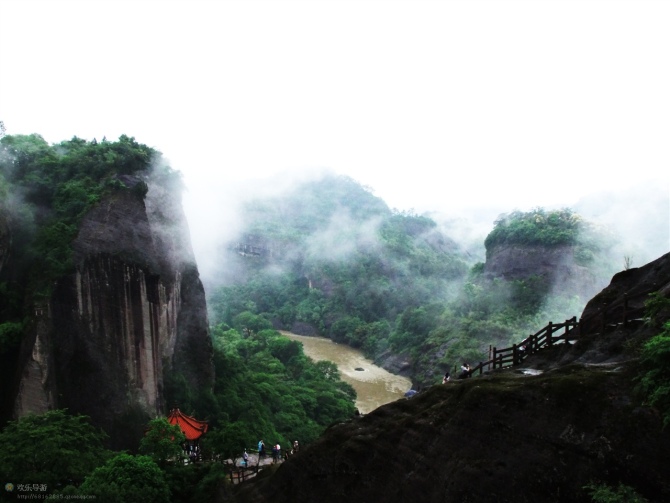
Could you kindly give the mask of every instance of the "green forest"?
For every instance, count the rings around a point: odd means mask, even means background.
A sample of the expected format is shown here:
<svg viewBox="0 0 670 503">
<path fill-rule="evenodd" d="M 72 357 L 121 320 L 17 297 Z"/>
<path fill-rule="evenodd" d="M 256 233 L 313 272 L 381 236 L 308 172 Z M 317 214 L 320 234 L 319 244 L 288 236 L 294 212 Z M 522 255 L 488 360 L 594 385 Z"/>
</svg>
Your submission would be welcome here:
<svg viewBox="0 0 670 503">
<path fill-rule="evenodd" d="M 305 356 L 302 345 L 281 336 L 279 329 L 324 336 L 359 349 L 379 363 L 390 356 L 404 355 L 412 361 L 411 378 L 424 387 L 439 382 L 440 376 L 460 361 L 484 361 L 490 344 L 512 344 L 552 319 L 563 319 L 579 313 L 586 300 L 573 295 L 554 296 L 547 278 L 538 275 L 510 281 L 486 275 L 484 263 L 477 263 L 428 216 L 393 210 L 364 187 L 348 177 L 331 176 L 295 187 L 294 193 L 249 202 L 243 212 L 244 233 L 225 247 L 226 262 L 236 279 L 207 292 L 215 378 L 213 389 L 192 390 L 178 373 L 165 375 L 165 404 L 178 403 L 186 413 L 208 420 L 210 428 L 202 443 L 203 456 L 213 460 L 238 459 L 245 448 L 253 450 L 260 438 L 269 444 L 311 443 L 333 424 L 354 416 L 355 391 L 341 380 L 337 367 L 329 362 L 315 362 Z M 147 195 L 147 183 L 127 185 L 124 177 L 158 173 L 171 180 L 175 190 L 181 190 L 181 175 L 169 167 L 159 152 L 123 135 L 116 141 L 87 141 L 75 138 L 51 146 L 39 135 L 0 138 L 0 214 L 10 215 L 14 228 L 12 247 L 19 259 L 0 276 L 0 355 L 3 380 L 8 378 L 31 319 L 30 306 L 48 297 L 55 280 L 73 271 L 72 243 L 82 216 L 106 195 L 130 190 L 140 199 Z M 8 480 L 30 485 L 36 493 L 92 494 L 102 501 L 208 501 L 217 497 L 226 475 L 223 463 L 183 465 L 180 432 L 162 419 L 146 419 L 148 435 L 139 440 L 136 452 L 112 452 L 107 447 L 107 434 L 93 425 L 88 418 L 59 409 L 40 415 L 29 415 L 13 422 L 5 419 L 0 436 L 0 470 Z M 553 210 L 539 209 L 500 216 L 483 245 L 487 252 L 505 244 L 573 247 L 580 266 L 600 272 L 612 270 L 601 254 L 611 241 L 570 209 Z M 640 388 L 667 411 L 667 325 L 657 340 L 649 343 L 644 354 L 653 370 L 640 380 Z M 7 388 L 3 389 L 2 404 L 8 404 Z"/>
<path fill-rule="evenodd" d="M 461 361 L 487 361 L 489 345 L 507 346 L 522 339 L 551 320 L 563 320 L 581 311 L 586 300 L 572 294 L 553 295 L 549 278 L 537 274 L 510 281 L 484 274 L 484 263 L 475 263 L 429 216 L 391 210 L 378 197 L 348 177 L 332 176 L 299 186 L 275 198 L 248 202 L 243 211 L 245 226 L 237 241 L 254 243 L 256 252 L 249 254 L 229 249 L 229 267 L 237 269 L 240 280 L 215 289 L 207 299 L 214 320 L 228 324 L 240 313 L 249 311 L 266 319 L 277 328 L 320 335 L 362 350 L 369 357 L 379 363 L 390 355 L 407 355 L 413 363 L 411 376 L 420 386 L 436 383 L 442 374 Z M 603 252 L 615 238 L 590 224 L 570 209 L 550 210 L 538 208 L 529 212 L 516 211 L 498 218 L 484 244 L 488 256 L 494 247 L 512 244 L 528 246 L 570 247 L 578 264 L 605 278 L 615 270 L 603 257 Z"/>
<path fill-rule="evenodd" d="M 81 220 L 88 210 L 104 197 L 118 191 L 130 191 L 142 200 L 148 191 L 146 182 L 126 184 L 126 176 L 138 176 L 145 181 L 150 173 L 168 179 L 174 190 L 181 190 L 181 175 L 169 167 L 159 152 L 122 135 L 117 142 L 74 139 L 51 145 L 37 135 L 1 137 L 0 147 L 0 217 L 12 221 L 12 268 L 4 268 L 0 277 L 0 350 L 2 381 L 7 383 L 16 366 L 21 343 L 32 322 L 32 306 L 49 297 L 55 280 L 74 271 L 72 243 Z M 297 439 L 306 444 L 318 437 L 328 425 L 354 416 L 355 393 L 351 386 L 341 381 L 337 368 L 331 362 L 314 362 L 305 356 L 301 345 L 281 336 L 265 319 L 250 312 L 240 312 L 228 324 L 218 323 L 211 327 L 216 381 L 212 390 L 191 390 L 179 375 L 165 375 L 165 403 L 178 402 L 184 410 L 208 420 L 210 429 L 201 446 L 205 457 L 222 460 L 238 458 L 245 448 L 250 449 L 263 437 L 269 446 L 275 443 L 287 446 Z M 8 481 L 21 482 L 21 488 L 42 496 L 54 493 L 73 496 L 79 494 L 95 495 L 101 501 L 201 501 L 211 499 L 226 475 L 220 462 L 204 468 L 175 462 L 183 457 L 178 430 L 170 433 L 171 440 L 150 435 L 138 441 L 138 450 L 132 453 L 108 451 L 106 433 L 92 425 L 88 417 L 57 409 L 42 415 L 28 415 L 16 421 L 8 421 L 10 390 L 2 385 L 3 422 L 0 442 L 8 447 L 0 452 L 0 471 Z M 153 432 L 172 427 L 165 421 L 155 423 L 144 417 Z M 8 498 L 7 490 L 0 497 Z"/>
</svg>

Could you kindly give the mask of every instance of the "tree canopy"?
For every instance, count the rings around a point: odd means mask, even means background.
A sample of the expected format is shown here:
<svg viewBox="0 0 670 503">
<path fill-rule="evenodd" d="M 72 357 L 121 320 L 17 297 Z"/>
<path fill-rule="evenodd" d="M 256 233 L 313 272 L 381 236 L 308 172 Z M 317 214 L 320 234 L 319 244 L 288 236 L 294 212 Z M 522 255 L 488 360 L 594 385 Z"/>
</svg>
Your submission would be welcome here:
<svg viewBox="0 0 670 503">
<path fill-rule="evenodd" d="M 104 465 L 97 468 L 86 478 L 77 491 L 78 495 L 95 496 L 96 501 L 101 501 L 105 503 L 163 503 L 170 500 L 170 490 L 165 474 L 150 456 L 134 456 L 124 453 L 120 453 L 107 461 Z"/>
<path fill-rule="evenodd" d="M 107 436 L 103 431 L 94 427 L 87 416 L 71 415 L 64 409 L 49 411 L 41 415 L 27 415 L 16 421 L 10 422 L 0 434 L 0 471 L 8 482 L 46 484 L 49 491 L 68 484 L 81 482 L 92 469 L 104 463 L 111 453 L 103 447 Z"/>
<path fill-rule="evenodd" d="M 261 317 L 247 313 L 235 318 L 238 324 L 232 328 L 224 324 L 212 326 L 216 380 L 211 395 L 205 400 L 196 397 L 180 401 L 180 408 L 191 411 L 197 416 L 210 418 L 208 431 L 200 442 L 206 456 L 218 456 L 227 459 L 239 458 L 244 449 L 255 449 L 259 440 L 264 439 L 268 445 L 276 443 L 287 445 L 298 439 L 303 445 L 313 441 L 331 424 L 348 419 L 354 415 L 356 394 L 352 387 L 341 380 L 337 368 L 324 362 L 315 363 L 305 355 L 301 344 L 290 340 L 271 328 L 263 328 L 266 324 Z"/>
<path fill-rule="evenodd" d="M 182 445 L 186 439 L 181 429 L 178 425 L 171 425 L 166 418 L 159 417 L 150 421 L 145 435 L 140 442 L 140 453 L 148 455 L 159 465 L 163 465 L 169 461 L 178 461 L 182 459 L 184 453 Z"/>
<path fill-rule="evenodd" d="M 162 159 L 158 151 L 136 142 L 134 138 L 122 134 L 116 142 L 102 141 L 87 141 L 76 137 L 50 146 L 39 134 L 26 135 L 11 135 L 0 138 L 0 177 L 15 196 L 6 203 L 6 211 L 13 213 L 14 233 L 18 239 L 12 244 L 20 253 L 22 260 L 14 265 L 15 270 L 27 270 L 30 287 L 36 290 L 48 289 L 53 281 L 72 269 L 71 243 L 78 231 L 78 223 L 91 206 L 97 203 L 104 194 L 119 190 L 131 190 L 143 199 L 147 189 L 146 181 L 127 183 L 130 175 L 146 176 L 153 171 L 161 171 L 176 179 L 180 177 Z"/>
<path fill-rule="evenodd" d="M 239 270 L 242 281 L 232 281 L 208 293 L 208 302 L 214 323 L 234 326 L 240 317 L 259 316 L 263 323 L 302 333 L 316 333 L 363 350 L 370 359 L 384 358 L 389 352 L 409 355 L 424 375 L 413 376 L 431 382 L 462 359 L 482 361 L 490 345 L 510 345 L 552 319 L 581 309 L 578 298 L 561 298 L 551 304 L 546 303 L 552 288 L 546 277 L 534 276 L 509 281 L 484 276 L 482 264 L 472 264 L 472 259 L 455 244 L 429 216 L 389 210 L 373 195 L 349 179 L 328 176 L 322 181 L 305 183 L 282 197 L 255 200 L 244 208 L 241 241 L 252 243 L 260 250 L 255 255 L 233 255 L 230 260 Z M 572 245 L 577 263 L 585 267 L 602 267 L 595 259 L 607 240 L 571 209 L 553 210 L 538 208 L 530 212 L 515 212 L 501 217 L 485 241 L 487 249 L 502 244 L 557 246 Z"/>
<path fill-rule="evenodd" d="M 494 229 L 490 232 L 485 241 L 487 250 L 495 246 L 505 244 L 541 245 L 550 246 L 576 244 L 580 230 L 584 227 L 585 223 L 578 214 L 569 209 L 555 210 L 548 211 L 542 208 L 537 208 L 529 212 L 516 211 L 502 216 L 496 220 Z"/>
</svg>

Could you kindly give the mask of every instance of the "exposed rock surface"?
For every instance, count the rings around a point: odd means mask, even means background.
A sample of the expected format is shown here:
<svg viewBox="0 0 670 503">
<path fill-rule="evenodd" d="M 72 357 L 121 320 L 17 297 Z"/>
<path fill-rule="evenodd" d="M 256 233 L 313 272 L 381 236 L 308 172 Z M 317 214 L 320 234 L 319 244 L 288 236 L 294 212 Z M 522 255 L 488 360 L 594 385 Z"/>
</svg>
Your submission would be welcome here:
<svg viewBox="0 0 670 503">
<path fill-rule="evenodd" d="M 375 362 L 386 370 L 394 374 L 405 376 L 410 376 L 412 369 L 412 365 L 410 357 L 405 354 L 399 354 L 401 355 L 394 354 L 390 351 L 387 351 L 379 357 Z"/>
<path fill-rule="evenodd" d="M 526 374 L 520 368 L 492 372 L 479 377 L 432 386 L 412 398 L 385 405 L 369 414 L 331 427 L 318 441 L 302 449 L 271 474 L 237 487 L 237 502 L 350 502 L 413 501 L 455 503 L 488 501 L 505 502 L 588 502 L 592 500 L 583 487 L 591 483 L 626 484 L 653 503 L 670 501 L 669 461 L 670 431 L 663 429 L 659 412 L 643 405 L 643 399 L 635 391 L 635 378 L 639 372 L 635 348 L 657 332 L 647 324 L 633 323 L 603 334 L 586 334 L 575 345 L 557 344 L 525 359 Z M 668 293 L 670 282 L 670 253 L 644 267 L 616 275 L 609 286 L 586 307 L 584 315 L 607 295 L 654 290 Z"/>
<path fill-rule="evenodd" d="M 657 291 L 665 297 L 670 297 L 670 252 L 660 258 L 640 267 L 626 270 L 614 275 L 609 285 L 588 302 L 581 317 L 585 318 L 595 315 L 603 306 L 622 304 L 626 296 L 629 300 L 629 308 L 643 307 L 644 303 L 648 298 L 646 292 Z"/>
<path fill-rule="evenodd" d="M 546 278 L 555 292 L 576 294 L 585 299 L 591 298 L 602 287 L 599 283 L 597 277 L 587 268 L 577 264 L 574 257 L 575 249 L 571 246 L 556 246 L 498 245 L 487 251 L 487 257 L 484 269 L 485 274 L 495 277 L 499 277 L 509 280 L 525 279 L 531 276 L 538 276 Z"/>
<path fill-rule="evenodd" d="M 66 406 L 71 412 L 88 414 L 111 435 L 114 448 L 126 448 L 140 436 L 137 431 L 127 431 L 129 423 L 140 429 L 147 417 L 165 413 L 163 382 L 165 372 L 178 372 L 193 386 L 199 389 L 210 387 L 213 381 L 212 353 L 204 294 L 190 246 L 190 240 L 178 192 L 156 180 L 147 180 L 150 189 L 145 200 L 132 190 L 120 191 L 104 199 L 85 216 L 74 244 L 75 273 L 59 280 L 49 301 L 36 309 L 36 322 L 31 337 L 24 341 L 21 375 L 15 402 L 15 416 Z M 123 181 L 131 187 L 141 180 L 128 178 Z"/>
</svg>

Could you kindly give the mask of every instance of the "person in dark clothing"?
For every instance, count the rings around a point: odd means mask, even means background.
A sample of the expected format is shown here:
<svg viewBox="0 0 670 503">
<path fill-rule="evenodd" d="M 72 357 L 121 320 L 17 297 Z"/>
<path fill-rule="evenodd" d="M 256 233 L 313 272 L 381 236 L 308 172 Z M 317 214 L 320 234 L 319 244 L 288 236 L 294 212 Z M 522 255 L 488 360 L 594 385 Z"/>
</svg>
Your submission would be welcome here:
<svg viewBox="0 0 670 503">
<path fill-rule="evenodd" d="M 527 347 L 526 345 L 522 345 L 518 347 L 518 354 L 520 359 L 522 359 L 526 356 L 527 352 Z"/>
</svg>

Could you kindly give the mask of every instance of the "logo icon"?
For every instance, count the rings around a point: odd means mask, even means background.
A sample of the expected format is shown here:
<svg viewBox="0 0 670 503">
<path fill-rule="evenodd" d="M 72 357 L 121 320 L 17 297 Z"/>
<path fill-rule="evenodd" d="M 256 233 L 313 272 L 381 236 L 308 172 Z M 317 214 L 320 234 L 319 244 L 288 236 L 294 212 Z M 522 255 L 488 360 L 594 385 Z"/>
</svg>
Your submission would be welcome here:
<svg viewBox="0 0 670 503">
<path fill-rule="evenodd" d="M 8 492 L 12 492 L 14 489 L 14 485 L 11 483 L 6 483 L 5 486 L 5 490 Z"/>
</svg>

